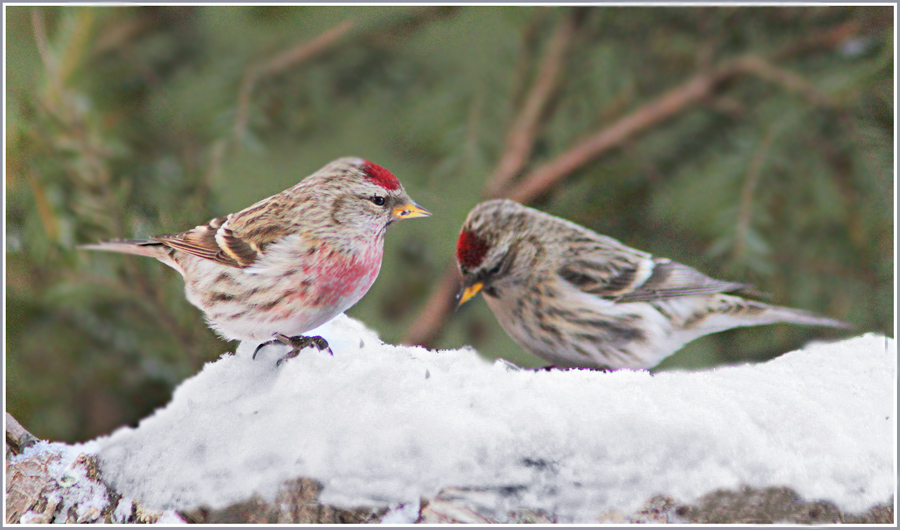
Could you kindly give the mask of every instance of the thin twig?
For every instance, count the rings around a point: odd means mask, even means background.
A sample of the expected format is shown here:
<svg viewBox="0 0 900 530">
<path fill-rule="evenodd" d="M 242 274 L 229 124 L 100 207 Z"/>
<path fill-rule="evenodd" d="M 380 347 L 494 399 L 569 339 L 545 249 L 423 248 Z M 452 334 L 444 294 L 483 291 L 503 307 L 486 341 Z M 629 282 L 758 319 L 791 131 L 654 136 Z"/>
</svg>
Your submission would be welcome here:
<svg viewBox="0 0 900 530">
<path fill-rule="evenodd" d="M 798 74 L 776 66 L 770 62 L 759 56 L 747 56 L 742 65 L 747 72 L 758 76 L 764 80 L 781 86 L 791 92 L 795 92 L 805 96 L 815 105 L 832 107 L 836 104 L 830 96 L 822 92 L 812 83 L 808 81 Z"/>
<path fill-rule="evenodd" d="M 507 186 L 526 164 L 530 157 L 540 125 L 540 121 L 545 114 L 548 105 L 559 86 L 564 66 L 565 55 L 576 29 L 574 12 L 570 12 L 559 24 L 547 47 L 544 57 L 536 75 L 535 81 L 524 102 L 520 113 L 509 130 L 504 151 L 492 175 L 485 184 L 485 195 L 489 197 L 501 196 Z"/>
<path fill-rule="evenodd" d="M 764 136 L 754 154 L 747 171 L 747 177 L 742 187 L 739 205 L 739 210 L 736 231 L 735 244 L 733 250 L 733 256 L 735 260 L 741 259 L 746 250 L 747 237 L 750 230 L 751 218 L 754 193 L 761 175 L 761 170 L 763 163 L 766 159 L 772 139 L 772 132 Z"/>
<path fill-rule="evenodd" d="M 321 56 L 334 49 L 339 42 L 348 43 L 374 39 L 382 35 L 392 36 L 396 35 L 409 36 L 429 22 L 448 16 L 456 11 L 456 6 L 428 6 L 415 8 L 405 17 L 393 20 L 387 25 L 380 24 L 365 31 L 359 30 L 357 22 L 352 20 L 345 21 L 329 29 L 312 40 L 297 44 L 260 64 L 254 64 L 247 68 L 243 77 L 239 91 L 235 122 L 232 135 L 235 145 L 240 145 L 240 140 L 246 128 L 252 91 L 261 79 L 276 75 Z"/>
<path fill-rule="evenodd" d="M 863 32 L 863 27 L 858 20 L 854 19 L 842 24 L 808 36 L 802 37 L 796 42 L 768 56 L 770 60 L 778 61 L 789 57 L 798 55 L 810 51 L 834 48 L 851 37 Z"/>
<path fill-rule="evenodd" d="M 28 182 L 31 188 L 37 208 L 37 210 L 48 239 L 56 243 L 59 241 L 59 221 L 44 191 L 44 188 L 36 171 L 33 168 L 29 173 Z"/>
<path fill-rule="evenodd" d="M 245 72 L 240 86 L 235 123 L 233 130 L 233 137 L 237 145 L 246 127 L 250 98 L 253 90 L 261 78 L 278 74 L 296 65 L 312 59 L 328 50 L 339 40 L 356 26 L 356 21 L 345 21 L 326 31 L 312 40 L 298 44 L 279 54 L 264 63 L 251 65 Z"/>
<path fill-rule="evenodd" d="M 35 43 L 42 61 L 45 67 L 48 71 L 55 70 L 57 66 L 56 62 L 50 53 L 47 38 L 43 14 L 43 10 L 37 7 L 33 7 L 31 11 L 32 28 L 34 33 Z"/>
<path fill-rule="evenodd" d="M 110 51 L 114 51 L 119 50 L 128 45 L 138 37 L 146 32 L 159 26 L 162 22 L 161 18 L 147 15 L 146 13 L 142 13 L 141 15 L 108 27 L 103 33 L 99 35 L 91 51 L 92 57 L 98 57 Z"/>
<path fill-rule="evenodd" d="M 43 13 L 43 8 L 32 7 L 32 25 L 34 33 L 35 43 L 47 74 L 48 83 L 51 89 L 45 99 L 51 111 L 55 113 L 58 101 L 63 96 L 63 87 L 59 75 L 59 64 L 57 59 L 51 52 L 48 41 Z"/>
<path fill-rule="evenodd" d="M 516 59 L 515 65 L 512 69 L 512 79 L 506 101 L 510 102 L 510 107 L 519 108 L 525 96 L 526 81 L 531 68 L 536 50 L 539 31 L 542 22 L 551 8 L 544 7 L 534 9 L 528 22 L 522 32 L 520 49 Z"/>
</svg>

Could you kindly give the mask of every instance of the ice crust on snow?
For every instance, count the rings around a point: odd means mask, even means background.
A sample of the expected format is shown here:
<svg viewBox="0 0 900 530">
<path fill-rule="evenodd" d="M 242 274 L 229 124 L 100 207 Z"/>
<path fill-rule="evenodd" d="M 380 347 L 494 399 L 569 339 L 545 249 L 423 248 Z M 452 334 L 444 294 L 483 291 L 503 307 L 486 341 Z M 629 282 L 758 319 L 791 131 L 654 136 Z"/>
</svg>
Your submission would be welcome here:
<svg viewBox="0 0 900 530">
<path fill-rule="evenodd" d="M 187 509 L 202 505 L 218 509 L 256 494 L 271 499 L 284 481 L 301 476 L 316 479 L 324 486 L 319 502 L 345 507 L 390 506 L 416 502 L 448 486 L 470 488 L 498 513 L 521 508 L 543 509 L 573 521 L 587 521 L 609 508 L 629 511 L 659 492 L 687 501 L 718 488 L 790 486 L 806 499 L 830 500 L 846 511 L 861 511 L 894 494 L 894 461 L 896 345 L 893 339 L 870 334 L 830 344 L 815 344 L 762 364 L 725 367 L 702 372 L 590 371 L 520 371 L 503 362 L 487 363 L 472 349 L 438 351 L 386 344 L 359 322 L 342 315 L 313 332 L 327 338 L 335 355 L 310 348 L 276 369 L 275 361 L 287 348 L 271 345 L 251 360 L 256 343 L 245 342 L 177 387 L 171 402 L 133 428 L 123 428 L 97 441 L 102 474 L 115 489 L 157 509 Z"/>
</svg>

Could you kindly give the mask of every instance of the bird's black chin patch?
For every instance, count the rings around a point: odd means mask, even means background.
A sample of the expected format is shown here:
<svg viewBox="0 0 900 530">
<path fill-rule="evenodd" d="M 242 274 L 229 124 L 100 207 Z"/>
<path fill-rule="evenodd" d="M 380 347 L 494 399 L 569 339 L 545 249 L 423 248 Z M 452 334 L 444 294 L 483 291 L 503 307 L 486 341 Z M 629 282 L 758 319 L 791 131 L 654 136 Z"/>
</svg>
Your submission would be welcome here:
<svg viewBox="0 0 900 530">
<path fill-rule="evenodd" d="M 494 286 L 487 286 L 482 289 L 482 293 L 487 296 L 489 296 L 493 298 L 499 298 L 500 293 L 498 289 Z"/>
</svg>

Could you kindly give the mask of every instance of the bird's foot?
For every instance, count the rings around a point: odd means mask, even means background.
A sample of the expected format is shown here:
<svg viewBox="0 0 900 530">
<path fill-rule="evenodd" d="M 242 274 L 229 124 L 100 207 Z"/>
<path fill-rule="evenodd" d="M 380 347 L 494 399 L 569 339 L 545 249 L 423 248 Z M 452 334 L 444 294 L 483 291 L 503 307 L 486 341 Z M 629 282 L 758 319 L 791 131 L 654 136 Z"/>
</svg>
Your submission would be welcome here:
<svg viewBox="0 0 900 530">
<path fill-rule="evenodd" d="M 275 339 L 281 342 L 292 347 L 292 350 L 276 362 L 276 366 L 280 366 L 284 362 L 299 355 L 300 351 L 309 346 L 314 346 L 320 351 L 327 350 L 330 355 L 334 356 L 327 341 L 320 336 L 303 336 L 301 335 L 290 337 L 281 334 L 277 334 Z"/>
<path fill-rule="evenodd" d="M 319 351 L 328 350 L 329 355 L 334 355 L 327 341 L 320 336 L 303 336 L 301 335 L 289 337 L 283 334 L 277 333 L 274 339 L 261 344 L 254 350 L 253 359 L 255 359 L 258 353 L 266 346 L 273 344 L 282 344 L 292 347 L 291 351 L 277 361 L 275 366 L 279 366 L 287 360 L 298 356 L 300 351 L 310 346 L 315 346 Z"/>
</svg>

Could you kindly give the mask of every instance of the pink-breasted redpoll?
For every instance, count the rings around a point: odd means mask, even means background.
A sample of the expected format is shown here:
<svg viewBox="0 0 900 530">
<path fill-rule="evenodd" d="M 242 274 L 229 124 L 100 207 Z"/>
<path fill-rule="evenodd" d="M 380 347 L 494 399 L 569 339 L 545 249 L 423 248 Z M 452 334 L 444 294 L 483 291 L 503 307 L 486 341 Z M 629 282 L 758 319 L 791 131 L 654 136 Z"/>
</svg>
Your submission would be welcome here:
<svg viewBox="0 0 900 530">
<path fill-rule="evenodd" d="M 292 187 L 233 214 L 217 218 L 184 232 L 138 240 L 111 240 L 81 247 L 153 257 L 178 271 L 184 277 L 186 298 L 204 313 L 208 323 L 221 337 L 231 340 L 278 341 L 294 347 L 288 358 L 310 343 L 324 350 L 328 344 L 320 337 L 306 337 L 301 335 L 325 323 L 357 303 L 374 283 L 381 267 L 385 231 L 393 221 L 429 216 L 429 212 L 413 202 L 395 176 L 386 169 L 360 158 L 346 157 L 334 161 Z"/>
<path fill-rule="evenodd" d="M 459 296 L 459 305 L 481 292 L 503 329 L 521 348 L 560 367 L 581 367 L 597 369 L 650 368 L 695 338 L 736 327 L 778 323 L 849 327 L 846 323 L 796 309 L 775 306 L 725 293 L 749 289 L 750 285 L 712 279 L 689 267 L 664 258 L 655 257 L 573 223 L 508 200 L 491 200 L 477 205 L 467 216 L 457 243 L 457 262 L 465 282 Z"/>
</svg>

